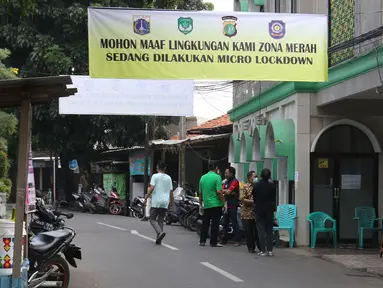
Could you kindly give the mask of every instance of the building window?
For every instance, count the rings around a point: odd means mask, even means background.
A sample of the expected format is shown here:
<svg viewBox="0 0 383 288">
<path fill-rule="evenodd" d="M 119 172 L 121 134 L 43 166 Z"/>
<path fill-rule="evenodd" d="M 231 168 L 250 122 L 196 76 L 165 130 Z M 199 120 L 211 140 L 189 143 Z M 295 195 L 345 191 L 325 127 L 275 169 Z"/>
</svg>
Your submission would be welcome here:
<svg viewBox="0 0 383 288">
<path fill-rule="evenodd" d="M 280 0 L 275 0 L 275 13 L 280 13 Z"/>
<path fill-rule="evenodd" d="M 291 13 L 295 13 L 299 12 L 297 10 L 297 1 L 299 0 L 291 0 Z"/>
</svg>

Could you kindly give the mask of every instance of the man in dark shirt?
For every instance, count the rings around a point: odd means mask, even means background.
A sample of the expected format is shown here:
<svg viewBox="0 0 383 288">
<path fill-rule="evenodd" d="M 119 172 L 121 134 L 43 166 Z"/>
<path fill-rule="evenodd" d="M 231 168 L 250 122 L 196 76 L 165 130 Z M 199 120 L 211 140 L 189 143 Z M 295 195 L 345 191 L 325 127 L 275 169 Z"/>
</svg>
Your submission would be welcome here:
<svg viewBox="0 0 383 288">
<path fill-rule="evenodd" d="M 225 196 L 227 206 L 227 210 L 224 216 L 223 238 L 221 240 L 221 244 L 225 244 L 227 243 L 229 223 L 231 221 L 233 227 L 234 239 L 234 246 L 240 246 L 240 233 L 237 220 L 238 215 L 237 214 L 238 210 L 239 192 L 239 181 L 235 177 L 235 172 L 236 172 L 234 167 L 230 167 L 225 170 L 225 176 L 226 180 L 222 186 L 222 191 Z"/>
<path fill-rule="evenodd" d="M 255 207 L 256 223 L 259 235 L 260 245 L 260 250 L 259 256 L 273 256 L 273 220 L 274 217 L 273 212 L 273 207 L 275 202 L 276 196 L 276 188 L 273 182 L 269 182 L 271 177 L 271 173 L 269 169 L 266 168 L 261 171 L 261 180 L 255 184 L 253 191 L 253 198 L 255 203 Z M 266 253 L 265 241 L 265 237 L 267 240 L 267 251 Z"/>
</svg>

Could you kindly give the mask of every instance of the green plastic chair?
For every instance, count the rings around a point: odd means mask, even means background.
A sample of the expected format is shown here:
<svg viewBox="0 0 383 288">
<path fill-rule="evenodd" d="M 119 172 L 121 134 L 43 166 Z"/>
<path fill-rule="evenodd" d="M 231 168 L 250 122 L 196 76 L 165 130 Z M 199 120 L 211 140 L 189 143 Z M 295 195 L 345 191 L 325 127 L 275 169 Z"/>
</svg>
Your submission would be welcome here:
<svg viewBox="0 0 383 288">
<path fill-rule="evenodd" d="M 311 248 L 315 248 L 316 245 L 317 233 L 321 232 L 322 233 L 332 233 L 333 239 L 333 244 L 335 249 L 337 246 L 337 239 L 336 220 L 331 217 L 327 214 L 323 212 L 313 212 L 307 216 L 307 221 L 308 221 L 310 225 L 311 241 Z M 328 221 L 332 222 L 332 227 L 328 228 L 326 226 L 326 222 Z"/>
<path fill-rule="evenodd" d="M 382 223 L 383 218 L 377 218 L 376 215 L 375 208 L 371 207 L 356 207 L 355 210 L 355 215 L 354 220 L 358 220 L 358 230 L 359 244 L 359 248 L 363 248 L 363 242 L 364 238 L 363 235 L 365 230 L 373 231 L 378 232 L 383 232 Z M 378 227 L 374 224 L 378 221 Z"/>
</svg>

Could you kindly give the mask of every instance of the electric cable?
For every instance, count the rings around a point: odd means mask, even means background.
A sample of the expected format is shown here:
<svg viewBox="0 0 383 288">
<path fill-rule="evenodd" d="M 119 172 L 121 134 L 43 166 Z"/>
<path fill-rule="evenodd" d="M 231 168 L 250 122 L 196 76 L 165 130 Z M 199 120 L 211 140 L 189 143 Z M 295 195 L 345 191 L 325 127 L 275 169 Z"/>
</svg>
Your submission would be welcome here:
<svg viewBox="0 0 383 288">
<path fill-rule="evenodd" d="M 192 152 L 196 154 L 197 156 L 203 160 L 213 162 L 217 162 L 222 161 L 228 158 L 228 156 L 226 156 L 218 160 L 214 160 L 206 158 L 202 156 L 196 151 L 193 149 L 191 145 L 187 143 L 186 145 L 190 148 Z"/>
</svg>

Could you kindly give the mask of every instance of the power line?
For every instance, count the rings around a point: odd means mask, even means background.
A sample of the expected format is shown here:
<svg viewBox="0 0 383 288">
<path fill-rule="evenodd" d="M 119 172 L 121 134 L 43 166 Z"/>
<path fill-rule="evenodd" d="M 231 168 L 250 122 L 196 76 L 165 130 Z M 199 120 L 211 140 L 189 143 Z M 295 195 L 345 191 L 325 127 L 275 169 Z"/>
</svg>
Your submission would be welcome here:
<svg viewBox="0 0 383 288">
<path fill-rule="evenodd" d="M 193 152 L 200 158 L 203 160 L 213 162 L 219 162 L 224 160 L 228 158 L 228 156 L 226 156 L 218 160 L 214 160 L 207 158 L 206 158 L 202 156 L 196 151 L 194 150 L 190 144 L 187 144 L 187 145 L 192 151 Z"/>
</svg>

